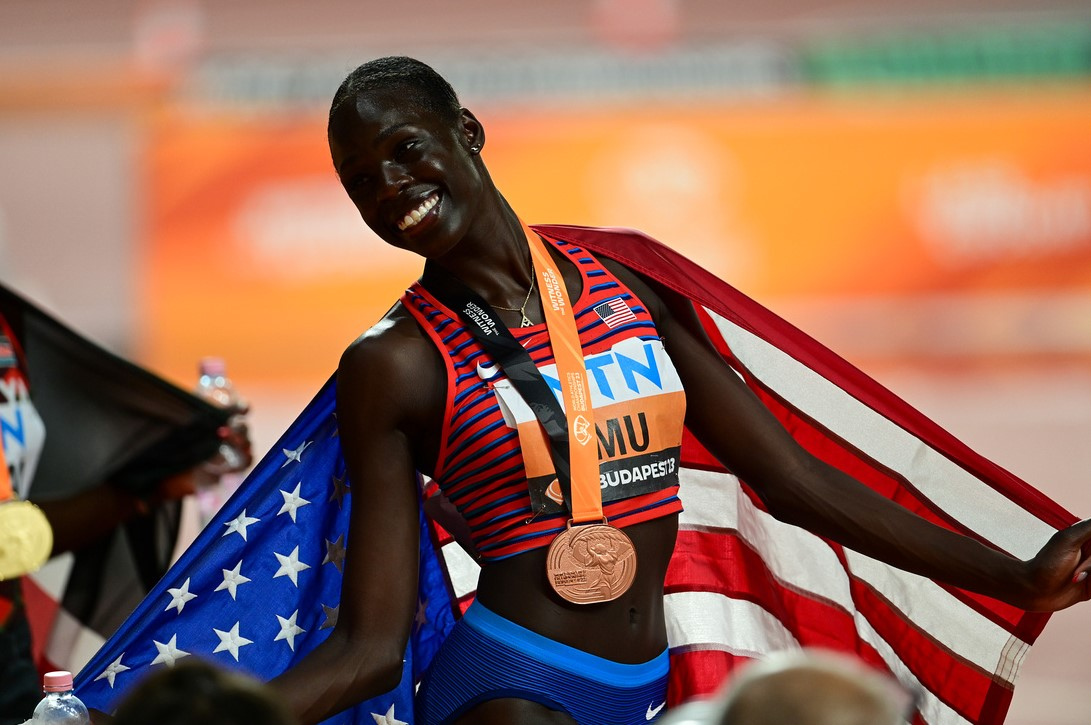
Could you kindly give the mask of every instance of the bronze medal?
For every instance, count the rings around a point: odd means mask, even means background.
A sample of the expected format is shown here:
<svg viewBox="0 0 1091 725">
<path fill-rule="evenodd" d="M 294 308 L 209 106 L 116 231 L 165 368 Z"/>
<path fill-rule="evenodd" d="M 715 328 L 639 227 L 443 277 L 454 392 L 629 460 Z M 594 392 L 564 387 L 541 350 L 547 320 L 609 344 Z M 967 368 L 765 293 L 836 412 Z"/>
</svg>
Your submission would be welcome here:
<svg viewBox="0 0 1091 725">
<path fill-rule="evenodd" d="M 0 504 L 0 581 L 18 577 L 38 569 L 48 558 L 52 548 L 53 538 L 52 530 L 46 517 L 38 507 L 28 501 L 12 501 Z"/>
<path fill-rule="evenodd" d="M 549 582 L 558 595 L 570 602 L 578 604 L 602 603 L 616 599 L 629 588 L 635 577 L 637 561 L 634 547 L 628 536 L 619 529 L 606 523 L 575 525 L 570 520 L 568 528 L 555 538 L 548 549 L 546 566 Z"/>
</svg>

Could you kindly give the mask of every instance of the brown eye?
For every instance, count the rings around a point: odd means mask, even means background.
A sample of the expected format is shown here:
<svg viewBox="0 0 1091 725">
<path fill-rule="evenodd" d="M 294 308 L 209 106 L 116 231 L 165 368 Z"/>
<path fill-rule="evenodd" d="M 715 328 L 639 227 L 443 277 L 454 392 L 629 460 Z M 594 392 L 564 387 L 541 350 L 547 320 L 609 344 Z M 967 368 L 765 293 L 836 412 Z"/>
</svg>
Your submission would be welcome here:
<svg viewBox="0 0 1091 725">
<path fill-rule="evenodd" d="M 349 177 L 342 182 L 346 190 L 350 192 L 361 188 L 369 182 L 369 177 L 363 174 L 356 174 Z"/>
<path fill-rule="evenodd" d="M 415 139 L 408 139 L 397 146 L 394 156 L 394 160 L 398 162 L 403 162 L 411 159 L 415 156 L 418 149 L 419 142 Z"/>
</svg>

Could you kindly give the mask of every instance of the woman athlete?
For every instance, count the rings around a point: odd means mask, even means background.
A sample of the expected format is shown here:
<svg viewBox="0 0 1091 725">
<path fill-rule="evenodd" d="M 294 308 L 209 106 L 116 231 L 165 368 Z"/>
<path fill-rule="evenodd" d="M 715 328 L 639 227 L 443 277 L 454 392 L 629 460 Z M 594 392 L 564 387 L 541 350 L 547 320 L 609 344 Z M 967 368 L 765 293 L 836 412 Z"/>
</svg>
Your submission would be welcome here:
<svg viewBox="0 0 1091 725">
<path fill-rule="evenodd" d="M 551 239 L 533 239 L 494 184 L 480 154 L 487 134 L 474 114 L 460 106 L 450 85 L 428 66 L 408 58 L 383 58 L 352 71 L 334 96 L 327 135 L 335 172 L 367 225 L 385 242 L 424 257 L 426 285 L 418 283 L 382 319 L 344 352 L 337 373 L 337 415 L 354 501 L 339 620 L 330 638 L 273 683 L 304 722 L 316 722 L 397 685 L 415 613 L 418 552 L 418 470 L 436 480 L 465 520 L 482 566 L 475 603 L 449 638 L 418 691 L 417 722 L 500 723 L 645 722 L 648 703 L 665 700 L 666 660 L 663 584 L 680 510 L 669 458 L 683 422 L 709 451 L 752 486 L 773 515 L 889 564 L 1033 610 L 1057 610 L 1091 597 L 1083 548 L 1091 538 L 1091 519 L 1057 532 L 1035 558 L 1024 562 L 922 519 L 803 451 L 712 349 L 686 301 L 615 262 L 578 253 Z M 608 523 L 628 536 L 637 565 L 630 585 L 607 602 L 573 603 L 560 596 L 545 574 L 550 543 L 567 528 L 568 510 L 546 512 L 528 491 L 543 445 L 530 452 L 530 437 L 516 432 L 519 405 L 462 317 L 440 301 L 444 287 L 468 288 L 510 330 L 545 372 L 555 363 L 544 315 L 557 290 L 542 288 L 542 264 L 527 245 L 541 242 L 563 283 L 580 328 L 579 342 L 592 384 L 611 385 L 607 360 L 645 360 L 684 389 L 684 407 L 668 384 L 659 397 L 636 395 L 610 412 L 618 435 L 661 452 L 642 488 L 601 504 Z M 615 309 L 625 325 L 589 317 L 594 309 Z M 622 562 L 609 544 L 591 543 L 606 560 Z M 615 380 L 640 382 L 631 367 Z"/>
</svg>

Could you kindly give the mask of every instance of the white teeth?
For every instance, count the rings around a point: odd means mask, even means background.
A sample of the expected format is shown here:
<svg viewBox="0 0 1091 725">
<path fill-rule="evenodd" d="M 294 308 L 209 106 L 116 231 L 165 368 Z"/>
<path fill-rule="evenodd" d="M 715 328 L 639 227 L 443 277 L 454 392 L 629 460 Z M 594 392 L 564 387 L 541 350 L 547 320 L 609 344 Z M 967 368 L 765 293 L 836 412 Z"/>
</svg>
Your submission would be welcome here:
<svg viewBox="0 0 1091 725">
<path fill-rule="evenodd" d="M 399 230 L 403 231 L 417 224 L 438 202 L 438 197 L 434 195 L 427 199 L 417 208 L 408 213 L 398 224 Z"/>
</svg>

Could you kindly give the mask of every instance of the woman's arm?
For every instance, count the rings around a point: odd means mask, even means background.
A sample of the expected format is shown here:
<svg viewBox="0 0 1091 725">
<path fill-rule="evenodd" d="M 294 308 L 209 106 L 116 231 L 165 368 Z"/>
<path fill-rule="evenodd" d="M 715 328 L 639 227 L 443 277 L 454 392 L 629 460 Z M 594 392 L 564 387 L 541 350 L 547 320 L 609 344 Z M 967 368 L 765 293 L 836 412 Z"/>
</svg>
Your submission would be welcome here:
<svg viewBox="0 0 1091 725">
<path fill-rule="evenodd" d="M 337 417 L 350 485 L 352 508 L 339 614 L 332 634 L 300 663 L 271 682 L 303 723 L 315 723 L 355 704 L 392 689 L 400 681 L 404 654 L 416 609 L 419 544 L 418 498 L 411 436 L 419 431 L 437 382 L 432 353 L 401 337 L 380 334 L 362 338 L 345 352 L 338 371 Z"/>
<path fill-rule="evenodd" d="M 104 483 L 70 497 L 45 501 L 35 500 L 49 521 L 53 532 L 53 545 L 51 557 L 69 551 L 76 551 L 102 538 L 135 516 L 149 512 L 149 504 L 135 495 L 108 483 Z"/>
<path fill-rule="evenodd" d="M 1007 601 L 1025 609 L 1054 610 L 1091 598 L 1091 584 L 1084 573 L 1091 569 L 1091 560 L 1081 549 L 1091 545 L 1091 519 L 1057 533 L 1033 560 L 1023 562 L 960 534 L 932 524 L 808 453 L 796 442 L 711 346 L 689 302 L 674 292 L 647 282 L 619 264 L 612 266 L 650 308 L 687 393 L 687 425 L 707 449 L 754 489 L 774 516 L 900 568 Z"/>
<path fill-rule="evenodd" d="M 94 543 L 113 532 L 134 517 L 146 515 L 166 502 L 180 500 L 197 492 L 200 486 L 198 477 L 199 465 L 161 479 L 149 494 L 141 496 L 115 485 L 108 481 L 69 497 L 42 501 L 35 498 L 31 490 L 31 498 L 41 509 L 50 523 L 53 531 L 52 556 L 71 551 L 77 551 Z M 224 427 L 220 432 L 221 440 L 226 440 L 242 455 L 236 470 L 245 470 L 252 463 L 252 449 L 248 428 L 245 423 Z"/>
</svg>

